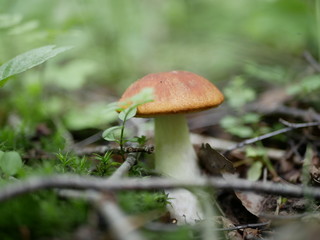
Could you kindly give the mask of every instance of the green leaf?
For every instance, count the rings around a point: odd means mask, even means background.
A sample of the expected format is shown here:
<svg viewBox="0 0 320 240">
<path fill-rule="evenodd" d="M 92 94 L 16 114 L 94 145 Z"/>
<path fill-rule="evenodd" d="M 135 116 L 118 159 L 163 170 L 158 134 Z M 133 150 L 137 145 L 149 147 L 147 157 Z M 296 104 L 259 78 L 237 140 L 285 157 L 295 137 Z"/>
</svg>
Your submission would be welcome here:
<svg viewBox="0 0 320 240">
<path fill-rule="evenodd" d="M 226 128 L 230 128 L 239 126 L 239 118 L 238 118 L 231 116 L 227 116 L 223 118 L 220 123 L 221 123 L 222 127 L 228 129 Z"/>
<path fill-rule="evenodd" d="M 110 141 L 115 141 L 117 140 L 116 136 L 117 132 L 123 128 L 122 126 L 115 126 L 110 128 L 109 128 L 105 130 L 102 134 L 102 136 L 105 140 Z"/>
<path fill-rule="evenodd" d="M 147 141 L 147 140 L 146 136 L 143 135 L 139 137 L 138 138 L 137 143 L 138 141 L 139 145 L 144 145 Z"/>
<path fill-rule="evenodd" d="M 236 126 L 225 129 L 230 133 L 234 135 L 239 137 L 244 138 L 252 137 L 254 133 L 253 129 L 250 129 L 252 128 L 245 126 L 243 126 L 239 125 L 241 126 Z"/>
<path fill-rule="evenodd" d="M 18 74 L 38 65 L 59 54 L 71 48 L 72 47 L 61 47 L 57 48 L 56 49 L 54 45 L 48 45 L 50 46 L 46 46 L 31 50 L 15 57 L 1 66 L 0 67 L 0 87 L 1 87 L 5 84 L 5 80 L 14 75 Z"/>
<path fill-rule="evenodd" d="M 247 179 L 253 181 L 257 181 L 260 177 L 262 172 L 262 168 L 263 164 L 259 161 L 257 161 L 253 163 L 250 167 L 247 173 Z"/>
<path fill-rule="evenodd" d="M 246 157 L 250 157 L 253 158 L 258 157 L 262 157 L 266 155 L 266 150 L 264 148 L 260 147 L 254 147 L 248 146 L 246 149 Z"/>
<path fill-rule="evenodd" d="M 2 157 L 4 153 L 4 152 L 0 150 L 0 162 Z"/>
<path fill-rule="evenodd" d="M 255 113 L 248 113 L 244 115 L 243 114 L 242 121 L 243 119 L 243 123 L 250 124 L 258 123 L 260 120 L 260 115 Z"/>
<path fill-rule="evenodd" d="M 228 102 L 228 104 L 232 107 L 237 109 L 242 107 L 247 103 L 253 101 L 256 97 L 256 93 L 254 89 L 249 87 L 246 83 L 245 79 L 239 76 L 237 76 L 230 82 L 224 90 L 224 93 Z"/>
<path fill-rule="evenodd" d="M 289 87 L 288 87 L 287 91 L 289 95 L 306 94 L 316 92 L 320 89 L 320 75 L 318 74 L 316 75 L 314 75 L 308 76 L 304 78 L 298 83 Z"/>
<path fill-rule="evenodd" d="M 0 159 L 0 167 L 4 173 L 8 174 L 9 175 L 13 175 L 15 174 L 22 168 L 23 164 L 22 160 L 19 154 L 19 153 L 13 151 L 11 152 L 5 152 L 3 153 L 1 158 Z"/>
<path fill-rule="evenodd" d="M 132 118 L 136 115 L 137 111 L 137 107 L 130 107 L 126 109 L 119 113 L 118 118 L 123 121 L 124 121 L 128 120 Z"/>
</svg>

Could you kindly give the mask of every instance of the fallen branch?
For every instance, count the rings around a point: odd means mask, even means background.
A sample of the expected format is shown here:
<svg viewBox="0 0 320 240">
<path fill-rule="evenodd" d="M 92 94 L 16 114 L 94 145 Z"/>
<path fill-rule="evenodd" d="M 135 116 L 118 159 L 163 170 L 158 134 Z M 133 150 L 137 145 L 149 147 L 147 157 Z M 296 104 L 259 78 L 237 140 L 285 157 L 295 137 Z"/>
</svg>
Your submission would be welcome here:
<svg viewBox="0 0 320 240">
<path fill-rule="evenodd" d="M 116 154 L 120 153 L 121 151 L 120 147 L 100 146 L 96 146 L 98 147 L 89 147 L 81 149 L 75 149 L 73 150 L 78 156 L 87 155 L 95 153 L 99 154 L 103 154 L 107 152 L 111 151 Z M 151 154 L 154 150 L 154 146 L 150 145 L 146 145 L 148 146 L 138 147 L 124 147 L 123 149 L 124 153 L 130 153 L 143 152 Z"/>
<path fill-rule="evenodd" d="M 0 189 L 0 202 L 7 200 L 20 195 L 34 192 L 39 190 L 57 188 L 62 189 L 66 188 L 73 189 L 91 189 L 99 191 L 141 190 L 163 189 L 182 188 L 189 188 L 210 186 L 217 189 L 246 191 L 285 196 L 290 197 L 300 197 L 309 196 L 320 200 L 320 188 L 299 186 L 295 185 L 283 184 L 268 182 L 252 182 L 247 180 L 234 178 L 226 180 L 224 178 L 214 177 L 180 181 L 171 179 L 159 178 L 128 178 L 112 180 L 95 177 L 71 175 L 55 175 L 57 176 L 31 178 L 20 182 L 16 182 L 5 186 Z"/>
<path fill-rule="evenodd" d="M 109 179 L 118 179 L 122 177 L 126 174 L 127 174 L 131 167 L 136 163 L 137 159 L 137 154 L 135 153 L 129 153 L 126 159 L 116 171 L 111 175 Z"/>
<path fill-rule="evenodd" d="M 145 239 L 134 227 L 128 220 L 128 217 L 124 215 L 124 214 L 117 204 L 112 200 L 108 199 L 104 199 L 103 201 L 102 199 L 98 201 L 97 200 L 96 204 L 101 213 L 103 218 L 108 222 L 110 229 L 115 239 L 124 240 L 143 240 Z"/>
<path fill-rule="evenodd" d="M 136 229 L 130 222 L 128 218 L 114 201 L 114 199 L 106 194 L 100 192 L 94 191 L 84 191 L 68 190 L 64 189 L 58 192 L 59 196 L 69 198 L 84 199 L 88 201 L 92 202 L 99 212 L 101 216 L 107 222 L 112 234 L 116 239 L 123 240 L 143 240 L 144 238 Z"/>
<path fill-rule="evenodd" d="M 228 149 L 222 154 L 226 154 L 238 148 L 241 148 L 245 146 L 271 137 L 290 131 L 294 129 L 309 127 L 315 126 L 319 126 L 320 124 L 320 122 L 299 123 L 298 124 L 292 123 L 283 120 L 279 120 L 288 127 L 278 130 L 272 132 L 256 137 L 244 140 L 245 141 L 240 142 L 233 146 Z"/>
<path fill-rule="evenodd" d="M 205 136 L 198 134 L 193 134 L 195 133 L 191 134 L 191 140 L 192 144 L 196 145 L 200 145 L 203 143 L 208 143 L 212 146 L 214 146 L 214 149 L 221 151 L 225 151 L 233 147 L 238 144 L 237 142 L 226 140 L 215 138 L 209 136 Z M 265 148 L 268 157 L 272 159 L 281 159 L 285 155 L 285 151 L 273 148 Z M 232 150 L 235 151 L 242 151 L 239 149 L 235 149 L 237 150 Z"/>
</svg>

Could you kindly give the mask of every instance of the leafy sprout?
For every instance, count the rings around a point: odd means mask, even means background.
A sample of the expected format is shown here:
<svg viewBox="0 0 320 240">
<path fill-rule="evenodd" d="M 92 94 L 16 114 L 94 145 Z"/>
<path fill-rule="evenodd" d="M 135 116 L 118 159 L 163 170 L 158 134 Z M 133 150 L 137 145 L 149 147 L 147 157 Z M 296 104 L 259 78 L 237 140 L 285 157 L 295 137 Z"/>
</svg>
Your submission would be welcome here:
<svg viewBox="0 0 320 240">
<path fill-rule="evenodd" d="M 56 154 L 57 158 L 58 159 L 60 164 L 59 163 L 56 167 L 58 171 L 63 173 L 70 172 L 80 174 L 85 174 L 85 175 L 89 174 L 90 170 L 90 163 L 87 159 L 86 157 L 80 157 L 82 158 L 73 155 L 69 155 L 69 153 L 66 153 L 64 154 L 60 152 Z"/>
<path fill-rule="evenodd" d="M 123 123 L 119 126 L 114 126 L 109 128 L 104 131 L 102 135 L 105 140 L 117 142 L 119 144 L 120 148 L 121 155 L 123 156 L 124 152 L 123 147 L 128 142 L 139 142 L 137 143 L 145 142 L 145 140 L 136 137 L 132 138 L 125 138 L 125 126 L 127 121 L 135 116 L 137 112 L 138 107 L 146 103 L 153 101 L 153 88 L 144 88 L 136 95 L 131 98 L 126 102 L 122 103 L 112 103 L 107 106 L 109 111 L 118 111 L 119 113 L 118 117 Z"/>
<path fill-rule="evenodd" d="M 99 161 L 99 164 L 97 165 L 95 174 L 102 177 L 111 175 L 120 164 L 121 163 L 115 162 L 113 161 L 111 157 L 112 157 L 112 151 L 108 151 L 102 156 L 101 156 L 97 154 L 95 155 L 95 159 Z"/>
</svg>

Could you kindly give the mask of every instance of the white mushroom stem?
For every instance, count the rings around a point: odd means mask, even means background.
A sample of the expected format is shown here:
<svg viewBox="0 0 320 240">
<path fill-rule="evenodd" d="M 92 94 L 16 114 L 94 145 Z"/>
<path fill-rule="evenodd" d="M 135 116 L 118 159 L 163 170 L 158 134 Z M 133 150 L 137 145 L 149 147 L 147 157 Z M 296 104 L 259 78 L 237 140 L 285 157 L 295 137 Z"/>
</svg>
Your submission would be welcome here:
<svg viewBox="0 0 320 240">
<path fill-rule="evenodd" d="M 185 116 L 181 114 L 171 115 L 159 116 L 155 118 L 155 165 L 156 169 L 165 176 L 181 180 L 188 179 L 188 180 L 197 178 L 200 176 L 200 172 L 197 161 L 197 157 L 193 147 L 190 141 L 189 132 Z M 198 220 L 201 220 L 203 216 L 199 202 L 196 196 L 188 190 L 184 189 L 179 189 L 175 190 L 166 191 L 169 195 L 170 205 L 168 205 L 168 209 L 172 217 L 178 220 L 178 224 L 190 223 L 191 224 Z"/>
</svg>

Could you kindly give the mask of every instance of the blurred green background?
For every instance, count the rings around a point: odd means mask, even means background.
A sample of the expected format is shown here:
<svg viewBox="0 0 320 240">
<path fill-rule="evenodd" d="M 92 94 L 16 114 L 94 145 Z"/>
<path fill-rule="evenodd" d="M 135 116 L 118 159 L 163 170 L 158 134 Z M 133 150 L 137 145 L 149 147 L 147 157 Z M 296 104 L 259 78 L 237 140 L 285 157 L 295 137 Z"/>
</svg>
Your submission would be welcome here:
<svg viewBox="0 0 320 240">
<path fill-rule="evenodd" d="M 221 121 L 222 130 L 229 133 L 222 136 L 228 139 L 233 137 L 248 138 L 272 131 L 279 119 L 269 121 L 267 126 L 260 121 L 264 116 L 243 111 L 245 104 L 257 101 L 261 94 L 273 89 L 279 89 L 291 97 L 284 104 L 304 109 L 311 108 L 320 112 L 320 68 L 318 64 L 320 35 L 319 25 L 320 15 L 320 1 L 312 0 L 210 0 L 24 0 L 0 0 L 0 65 L 27 51 L 47 45 L 68 46 L 74 47 L 43 64 L 11 78 L 0 91 L 0 151 L 18 151 L 23 159 L 19 158 L 17 170 L 12 175 L 0 170 L 0 184 L 28 176 L 61 173 L 92 174 L 92 159 L 81 158 L 59 152 L 71 143 L 79 141 L 115 123 L 117 115 L 106 111 L 108 103 L 116 101 L 129 84 L 149 73 L 176 70 L 186 70 L 202 75 L 217 85 L 225 94 L 226 100 L 220 109 L 231 109 Z M 22 236 L 28 229 L 30 239 L 51 235 L 59 235 L 72 232 L 74 228 L 88 219 L 87 204 L 82 201 L 61 201 L 53 192 L 41 192 L 40 194 L 30 195 L 0 205 L 0 233 L 5 234 L 1 239 L 11 239 L 12 234 Z M 125 211 L 135 213 L 142 210 L 164 207 L 165 197 L 156 195 L 131 192 L 118 196 Z M 98 165 L 109 173 L 100 176 L 108 175 L 115 168 L 111 159 L 104 156 Z M 137 165 L 133 171 L 134 177 L 147 175 L 144 166 Z M 42 153 L 54 153 L 55 158 L 46 155 L 42 157 Z M 156 234 L 149 239 L 158 239 L 160 234 Z M 229 115 L 243 113 L 236 117 Z"/>
<path fill-rule="evenodd" d="M 287 86 L 300 81 L 309 65 L 302 56 L 305 51 L 311 52 L 318 59 L 318 39 L 316 2 L 297 0 L 244 0 L 230 1 L 174 0 L 170 1 L 152 0 L 129 1 L 125 0 L 55 0 L 18 0 L 14 1 L 0 0 L 0 64 L 26 51 L 46 45 L 74 46 L 73 49 L 38 67 L 15 77 L 0 92 L 0 111 L 0 123 L 5 124 L 9 107 L 26 122 L 40 122 L 46 119 L 59 118 L 71 129 L 80 129 L 88 127 L 98 127 L 114 118 L 103 115 L 103 110 L 106 103 L 115 100 L 130 83 L 149 73 L 181 69 L 191 71 L 204 76 L 222 88 L 226 87 L 237 75 L 246 76 L 245 84 L 253 87 L 257 93 L 270 86 Z"/>
</svg>

